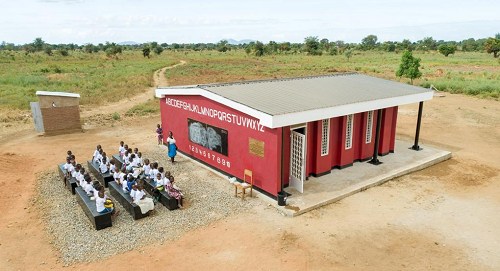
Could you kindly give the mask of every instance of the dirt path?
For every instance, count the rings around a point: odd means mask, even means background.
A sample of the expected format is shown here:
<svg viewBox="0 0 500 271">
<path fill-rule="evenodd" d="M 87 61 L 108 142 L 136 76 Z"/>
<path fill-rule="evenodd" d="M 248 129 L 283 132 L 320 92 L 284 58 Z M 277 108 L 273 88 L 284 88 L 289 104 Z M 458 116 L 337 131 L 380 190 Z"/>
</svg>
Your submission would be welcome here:
<svg viewBox="0 0 500 271">
<path fill-rule="evenodd" d="M 172 69 L 178 66 L 186 64 L 186 61 L 180 59 L 180 63 L 171 66 L 165 67 L 154 72 L 153 76 L 154 82 L 154 87 L 148 88 L 145 92 L 138 95 L 134 96 L 124 103 L 124 101 L 121 101 L 97 107 L 85 106 L 87 107 L 81 106 L 81 117 L 85 118 L 97 114 L 111 114 L 115 112 L 120 113 L 126 112 L 129 109 L 135 105 L 144 103 L 155 96 L 155 87 L 165 87 L 169 85 L 166 77 L 165 76 L 165 70 Z"/>
<path fill-rule="evenodd" d="M 500 102 L 481 100 L 461 95 L 446 94 L 445 98 L 437 98 L 425 103 L 421 137 L 424 147 L 428 144 L 453 151 L 453 159 L 425 170 L 408 175 L 295 218 L 286 218 L 263 204 L 252 210 L 220 221 L 208 227 L 190 232 L 174 242 L 162 245 L 153 244 L 95 263 L 75 265 L 75 270 L 117 269 L 124 270 L 137 269 L 130 265 L 131 259 L 140 263 L 143 269 L 160 269 L 173 262 L 178 270 L 431 270 L 500 270 L 500 216 L 500 176 Z M 0 185 L 3 191 L 0 195 L 0 226 L 2 233 L 0 240 L 0 270 L 63 269 L 35 211 L 28 201 L 34 193 L 36 173 L 48 169 L 53 169 L 69 147 L 82 160 L 91 155 L 96 143 L 102 144 L 105 149 L 115 148 L 119 139 L 143 149 L 156 142 L 154 129 L 158 116 L 143 119 L 117 122 L 116 127 L 98 127 L 81 134 L 64 135 L 55 137 L 38 137 L 30 131 L 21 132 L 7 144 L 0 142 Z M 413 139 L 418 105 L 402 106 L 398 118 L 398 139 Z"/>
</svg>

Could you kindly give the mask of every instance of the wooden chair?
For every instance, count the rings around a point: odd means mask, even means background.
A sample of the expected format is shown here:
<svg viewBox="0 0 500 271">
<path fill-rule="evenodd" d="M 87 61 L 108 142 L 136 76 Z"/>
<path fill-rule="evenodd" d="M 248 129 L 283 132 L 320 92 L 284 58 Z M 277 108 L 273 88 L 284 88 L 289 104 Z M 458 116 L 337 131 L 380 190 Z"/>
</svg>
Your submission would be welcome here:
<svg viewBox="0 0 500 271">
<path fill-rule="evenodd" d="M 244 183 L 234 182 L 235 188 L 235 197 L 239 196 L 238 195 L 238 188 L 239 188 L 243 191 L 239 194 L 242 194 L 242 200 L 246 199 L 245 198 L 245 195 L 246 189 L 250 188 L 250 195 L 252 198 L 253 192 L 253 175 L 252 171 L 245 169 L 244 172 Z M 249 176 L 251 180 L 251 182 L 249 182 L 246 180 L 247 176 Z"/>
</svg>

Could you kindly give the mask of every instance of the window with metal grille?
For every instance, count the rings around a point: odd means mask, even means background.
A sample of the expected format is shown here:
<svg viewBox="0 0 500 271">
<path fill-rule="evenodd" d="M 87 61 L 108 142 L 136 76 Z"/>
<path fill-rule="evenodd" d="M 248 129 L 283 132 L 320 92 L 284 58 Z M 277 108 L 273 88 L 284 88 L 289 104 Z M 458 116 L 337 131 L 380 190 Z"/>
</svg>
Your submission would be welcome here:
<svg viewBox="0 0 500 271">
<path fill-rule="evenodd" d="M 351 149 L 352 145 L 353 124 L 354 119 L 354 115 L 352 113 L 351 115 L 347 115 L 346 132 L 346 136 L 345 149 Z"/>
<path fill-rule="evenodd" d="M 372 139 L 372 135 L 373 119 L 373 111 L 369 111 L 368 114 L 367 119 L 366 136 L 366 143 L 371 143 Z"/>
<path fill-rule="evenodd" d="M 330 119 L 326 119 L 322 120 L 322 130 L 321 149 L 321 156 L 323 156 L 328 155 L 329 151 L 329 133 Z"/>
</svg>

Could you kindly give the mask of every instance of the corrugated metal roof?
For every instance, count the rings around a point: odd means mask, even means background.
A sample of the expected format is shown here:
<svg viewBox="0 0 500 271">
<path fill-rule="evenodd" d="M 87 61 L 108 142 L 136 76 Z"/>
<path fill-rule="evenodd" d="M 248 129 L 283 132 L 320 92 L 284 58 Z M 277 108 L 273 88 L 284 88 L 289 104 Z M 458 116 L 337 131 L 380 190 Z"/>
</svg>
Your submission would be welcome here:
<svg viewBox="0 0 500 271">
<path fill-rule="evenodd" d="M 328 75 L 253 81 L 199 85 L 198 87 L 236 102 L 273 116 L 292 113 L 371 101 L 382 99 L 392 98 L 428 92 L 433 92 L 423 88 L 355 73 L 345 73 Z"/>
</svg>

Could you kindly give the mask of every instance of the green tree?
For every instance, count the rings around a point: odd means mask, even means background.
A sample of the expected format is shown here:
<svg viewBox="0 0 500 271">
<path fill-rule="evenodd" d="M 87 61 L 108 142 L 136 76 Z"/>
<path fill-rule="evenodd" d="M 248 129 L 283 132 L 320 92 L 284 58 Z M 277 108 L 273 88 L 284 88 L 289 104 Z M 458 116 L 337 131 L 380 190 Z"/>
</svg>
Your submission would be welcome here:
<svg viewBox="0 0 500 271">
<path fill-rule="evenodd" d="M 154 46 L 154 50 L 155 54 L 160 55 L 164 50 L 162 46 L 158 45 L 155 47 Z"/>
<path fill-rule="evenodd" d="M 488 38 L 484 43 L 484 47 L 487 53 L 493 53 L 494 57 L 496 58 L 498 57 L 498 53 L 500 50 L 500 39 L 496 38 Z"/>
<path fill-rule="evenodd" d="M 306 52 L 311 55 L 320 55 L 322 54 L 322 50 L 320 49 L 320 45 L 319 40 L 317 36 L 310 36 L 305 38 L 305 48 L 304 48 Z"/>
<path fill-rule="evenodd" d="M 336 55 L 338 54 L 338 50 L 335 46 L 331 46 L 333 47 L 330 47 L 329 52 L 328 50 L 329 55 Z"/>
<path fill-rule="evenodd" d="M 29 44 L 27 44 L 23 46 L 24 52 L 25 50 L 25 55 L 29 55 L 28 54 L 36 52 L 35 48 L 31 45 Z"/>
<path fill-rule="evenodd" d="M 221 40 L 217 45 L 217 50 L 220 52 L 225 52 L 229 50 L 230 49 L 228 45 L 228 41 L 226 40 Z"/>
<path fill-rule="evenodd" d="M 34 40 L 33 45 L 32 45 L 37 52 L 39 52 L 45 49 L 44 48 L 45 42 L 42 40 L 43 39 L 39 37 Z"/>
<path fill-rule="evenodd" d="M 44 49 L 43 49 L 45 53 L 49 56 L 52 56 L 52 47 L 48 45 L 44 46 Z"/>
<path fill-rule="evenodd" d="M 63 48 L 59 50 L 59 52 L 61 55 L 62 56 L 68 56 L 69 54 L 67 49 L 65 48 Z"/>
<path fill-rule="evenodd" d="M 322 50 L 329 51 L 330 46 L 329 44 L 329 40 L 325 38 L 324 38 L 320 40 L 320 47 Z"/>
<path fill-rule="evenodd" d="M 249 55 L 250 54 L 252 49 L 251 48 L 250 46 L 246 46 L 244 50 L 247 55 Z"/>
<path fill-rule="evenodd" d="M 375 35 L 368 35 L 368 36 L 362 39 L 361 46 L 363 50 L 371 50 L 375 48 L 377 44 L 378 37 Z"/>
<path fill-rule="evenodd" d="M 468 52 L 472 52 L 477 50 L 478 46 L 478 45 L 474 38 L 470 38 L 466 40 L 464 40 L 461 42 L 462 46 L 462 51 Z"/>
<path fill-rule="evenodd" d="M 265 52 L 265 47 L 263 43 L 259 41 L 257 41 L 256 43 L 255 41 L 254 48 L 253 47 L 254 51 L 254 52 L 256 56 L 263 56 Z"/>
<path fill-rule="evenodd" d="M 449 45 L 445 43 L 446 44 L 441 44 L 438 48 L 438 52 L 442 54 L 446 57 L 447 57 L 451 54 L 454 54 L 456 50 L 456 46 L 452 45 Z"/>
<path fill-rule="evenodd" d="M 351 57 L 352 57 L 353 52 L 350 48 L 350 50 L 346 50 L 344 54 L 348 61 L 349 62 Z"/>
<path fill-rule="evenodd" d="M 438 45 L 438 43 L 431 37 L 426 37 L 421 41 L 419 41 L 418 49 L 422 50 L 423 51 L 436 50 Z"/>
<path fill-rule="evenodd" d="M 411 82 L 411 84 L 413 84 L 413 80 L 422 76 L 422 74 L 419 70 L 421 58 L 414 58 L 411 52 L 407 50 L 403 53 L 400 65 L 396 73 L 396 76 L 409 78 Z"/>
<path fill-rule="evenodd" d="M 144 57 L 150 58 L 150 54 L 151 50 L 149 46 L 144 46 L 142 50 L 143 56 Z"/>
<path fill-rule="evenodd" d="M 387 41 L 382 44 L 382 50 L 383 50 L 387 52 L 394 52 L 396 48 L 396 46 L 394 42 L 390 41 Z"/>
<path fill-rule="evenodd" d="M 90 54 L 94 52 L 94 45 L 90 43 L 85 45 L 84 50 L 85 52 Z"/>
</svg>

